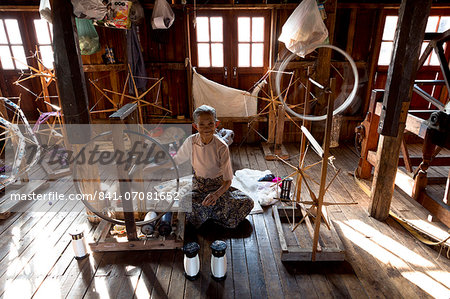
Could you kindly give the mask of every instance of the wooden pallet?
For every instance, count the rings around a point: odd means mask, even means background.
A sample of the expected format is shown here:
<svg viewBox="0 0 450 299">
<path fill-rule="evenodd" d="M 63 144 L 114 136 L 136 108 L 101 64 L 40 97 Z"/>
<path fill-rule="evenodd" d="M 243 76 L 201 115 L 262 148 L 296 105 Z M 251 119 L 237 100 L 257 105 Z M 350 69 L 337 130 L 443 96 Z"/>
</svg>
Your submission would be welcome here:
<svg viewBox="0 0 450 299">
<path fill-rule="evenodd" d="M 288 221 L 292 219 L 293 213 L 293 208 L 289 206 L 279 206 L 273 205 L 272 210 L 279 238 L 281 249 L 281 261 L 312 261 L 312 249 L 314 229 L 312 221 L 307 216 L 302 224 L 300 224 L 292 233 L 292 228 Z M 315 259 L 317 261 L 345 261 L 345 252 L 344 247 L 333 225 L 332 221 L 329 221 L 330 231 L 325 227 L 320 230 L 319 239 L 319 243 Z M 303 209 L 295 209 L 295 214 L 296 223 L 303 218 L 304 213 Z"/>
<path fill-rule="evenodd" d="M 110 231 L 111 231 L 113 224 L 104 220 L 101 221 L 92 235 L 92 242 L 88 243 L 93 252 L 102 252 L 138 250 L 167 250 L 180 248 L 183 246 L 185 221 L 185 213 L 180 212 L 177 213 L 176 226 L 176 230 L 169 237 L 150 237 L 146 239 L 142 239 L 133 241 L 128 241 L 127 236 L 123 236 L 111 235 Z"/>
</svg>

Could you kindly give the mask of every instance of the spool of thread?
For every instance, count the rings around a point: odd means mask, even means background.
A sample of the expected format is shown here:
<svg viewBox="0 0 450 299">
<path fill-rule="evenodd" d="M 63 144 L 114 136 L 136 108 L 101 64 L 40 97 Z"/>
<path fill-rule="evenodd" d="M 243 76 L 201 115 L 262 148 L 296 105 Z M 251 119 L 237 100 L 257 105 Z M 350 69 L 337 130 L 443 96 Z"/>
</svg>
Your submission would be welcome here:
<svg viewBox="0 0 450 299">
<path fill-rule="evenodd" d="M 227 244 L 223 241 L 219 240 L 215 240 L 210 246 L 211 250 L 212 250 L 211 263 L 211 272 L 212 278 L 218 281 L 222 281 L 226 278 L 227 266 L 227 261 L 225 253 L 226 253 Z"/>
<path fill-rule="evenodd" d="M 151 235 L 154 233 L 155 229 L 155 223 L 153 222 L 149 222 L 151 223 L 146 224 L 141 227 L 141 232 L 145 235 Z M 144 219 L 144 221 L 148 221 L 149 220 L 154 219 L 158 216 L 157 215 L 154 211 L 151 211 L 147 213 Z"/>
<path fill-rule="evenodd" d="M 86 244 L 83 231 L 80 229 L 76 229 L 68 233 L 71 235 L 72 239 L 72 245 L 74 252 L 75 256 L 75 259 L 80 260 L 86 258 L 89 254 L 87 251 Z"/>
<path fill-rule="evenodd" d="M 172 217 L 172 213 L 170 212 L 168 212 L 161 217 L 160 222 L 158 229 L 160 235 L 163 236 L 169 236 L 172 231 L 172 227 L 171 223 Z"/>
<path fill-rule="evenodd" d="M 290 200 L 291 187 L 292 185 L 293 179 L 291 178 L 285 178 L 282 182 L 281 188 L 281 192 L 280 197 L 281 199 L 285 199 Z"/>
<path fill-rule="evenodd" d="M 195 242 L 191 242 L 183 246 L 184 258 L 184 263 L 185 277 L 189 280 L 196 280 L 199 276 L 200 267 L 200 263 L 198 253 L 200 248 L 199 244 Z"/>
</svg>

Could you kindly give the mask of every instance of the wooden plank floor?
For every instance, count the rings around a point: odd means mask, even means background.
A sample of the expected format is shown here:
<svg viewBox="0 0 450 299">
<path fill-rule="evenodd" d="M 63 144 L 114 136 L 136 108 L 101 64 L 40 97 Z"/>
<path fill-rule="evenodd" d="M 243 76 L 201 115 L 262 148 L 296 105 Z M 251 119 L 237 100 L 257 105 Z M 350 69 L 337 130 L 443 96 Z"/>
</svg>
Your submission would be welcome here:
<svg viewBox="0 0 450 299">
<path fill-rule="evenodd" d="M 68 231 L 75 227 L 82 227 L 89 235 L 95 228 L 87 222 L 84 207 L 79 201 L 60 201 L 50 205 L 46 202 L 28 202 L 28 212 L 14 214 L 8 219 L 0 221 L 0 297 L 5 298 L 177 298 L 397 298 L 450 298 L 450 261 L 433 250 L 417 241 L 392 219 L 380 222 L 368 216 L 367 210 L 369 199 L 359 188 L 347 172 L 353 171 L 357 163 L 357 156 L 351 146 L 343 145 L 330 151 L 336 158 L 334 165 L 342 170 L 336 181 L 331 185 L 325 200 L 339 202 L 357 201 L 357 206 L 334 206 L 329 209 L 333 221 L 346 249 L 346 261 L 326 263 L 298 262 L 283 263 L 280 259 L 280 247 L 271 209 L 266 208 L 264 213 L 250 216 L 234 230 L 224 229 L 213 224 L 203 227 L 197 231 L 188 226 L 186 237 L 188 241 L 195 240 L 200 244 L 201 272 L 200 278 L 193 282 L 185 279 L 183 273 L 183 255 L 181 251 L 95 253 L 80 262 L 74 259 Z M 288 175 L 291 171 L 290 167 L 277 161 L 265 161 L 260 146 L 231 146 L 233 170 L 245 168 L 264 170 L 268 169 L 278 176 Z M 228 275 L 224 282 L 216 282 L 210 278 L 210 244 L 218 238 L 227 241 Z M 417 221 L 426 221 L 428 214 L 421 206 L 396 191 L 391 206 L 405 218 Z M 56 191 L 67 194 L 74 191 L 68 177 L 51 183 L 51 187 L 41 193 Z M 287 149 L 293 158 L 291 163 L 296 163 L 298 151 L 294 145 L 286 145 Z M 309 153 L 305 162 L 312 163 L 319 160 L 313 153 Z M 319 177 L 320 167 L 314 167 L 309 175 L 314 178 Z M 448 174 L 447 168 L 436 171 L 442 174 Z M 447 229 L 435 222 L 436 229 Z M 443 186 L 433 186 L 437 190 Z"/>
</svg>

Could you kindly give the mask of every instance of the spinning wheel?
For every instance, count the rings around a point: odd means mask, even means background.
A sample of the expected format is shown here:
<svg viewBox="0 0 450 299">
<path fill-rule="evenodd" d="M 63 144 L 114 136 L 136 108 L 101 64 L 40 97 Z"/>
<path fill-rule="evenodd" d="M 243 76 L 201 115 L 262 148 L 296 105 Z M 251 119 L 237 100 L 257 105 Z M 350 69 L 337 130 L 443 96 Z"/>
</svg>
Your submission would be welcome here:
<svg viewBox="0 0 450 299">
<path fill-rule="evenodd" d="M 98 161 L 94 166 L 99 168 L 100 178 L 86 177 L 86 172 L 83 172 L 83 156 L 79 155 L 74 162 L 73 175 L 75 187 L 78 193 L 82 195 L 87 195 L 86 182 L 101 182 L 101 189 L 96 192 L 98 199 L 105 199 L 105 206 L 101 209 L 94 206 L 86 196 L 82 196 L 81 200 L 89 210 L 102 219 L 114 224 L 124 225 L 125 221 L 117 219 L 115 215 L 120 207 L 116 202 L 123 202 L 123 212 L 132 212 L 145 213 L 150 210 L 161 212 L 157 217 L 144 221 L 137 221 L 135 225 L 140 226 L 159 220 L 167 212 L 173 208 L 179 192 L 179 173 L 176 165 L 166 148 L 153 138 L 139 132 L 128 130 L 122 130 L 117 136 L 115 132 L 105 132 L 92 139 L 79 152 L 85 152 L 90 148 L 97 149 L 96 153 L 90 159 Z M 176 187 L 172 194 L 166 193 L 159 193 L 153 188 L 168 180 L 176 181 Z M 100 141 L 111 140 L 112 136 L 114 145 L 121 141 L 123 148 L 100 148 Z M 103 163 L 99 160 L 102 155 L 118 157 L 113 162 Z M 169 165 L 168 169 L 160 169 L 160 165 Z M 126 172 L 121 172 L 121 167 Z M 121 157 L 120 152 L 125 153 Z"/>
<path fill-rule="evenodd" d="M 355 63 L 349 54 L 339 48 L 332 45 L 328 45 L 324 44 L 317 47 L 316 50 L 322 48 L 328 48 L 333 50 L 332 55 L 336 56 L 341 55 L 345 58 L 345 62 L 331 61 L 330 65 L 332 72 L 330 72 L 330 77 L 336 77 L 341 79 L 345 86 L 352 86 L 351 92 L 347 94 L 342 88 L 336 96 L 335 94 L 335 99 L 343 98 L 338 106 L 334 105 L 333 115 L 336 115 L 348 108 L 355 98 L 359 82 L 359 78 L 357 68 Z M 296 106 L 292 104 L 291 99 L 283 95 L 282 78 L 281 74 L 286 70 L 294 59 L 299 57 L 294 53 L 292 53 L 279 64 L 278 71 L 275 81 L 275 85 L 276 93 L 284 104 L 285 109 L 293 116 L 310 121 L 321 121 L 326 119 L 326 114 L 322 115 L 311 115 L 303 109 L 302 112 L 292 108 Z M 306 86 L 311 83 L 320 90 L 320 95 L 330 91 L 326 90 L 329 79 L 328 77 L 325 81 L 327 82 L 318 82 L 311 77 L 311 74 L 307 74 L 307 77 L 300 82 L 301 88 L 305 88 L 313 98 L 313 103 L 321 95 L 314 96 Z M 308 63 L 308 58 L 315 53 L 312 53 L 300 62 L 294 62 L 298 65 L 306 66 Z M 318 60 L 313 63 L 317 67 Z M 343 74 L 339 69 L 344 70 Z"/>
<path fill-rule="evenodd" d="M 328 78 L 321 78 L 323 82 L 311 78 L 311 70 L 310 68 L 300 87 L 304 90 L 304 104 L 301 112 L 296 111 L 289 98 L 280 92 L 283 88 L 280 74 L 287 68 L 297 54 L 292 54 L 281 62 L 275 85 L 278 95 L 283 103 L 286 110 L 293 116 L 302 119 L 300 153 L 298 165 L 297 167 L 280 158 L 279 159 L 295 170 L 285 180 L 296 177 L 295 193 L 292 201 L 292 217 L 291 230 L 294 231 L 303 221 L 308 221 L 308 230 L 312 241 L 311 260 L 316 261 L 317 253 L 323 251 L 319 243 L 321 222 L 324 221 L 328 229 L 332 229 L 332 224 L 328 219 L 326 207 L 330 205 L 338 205 L 355 204 L 346 202 L 338 203 L 324 201 L 326 191 L 339 173 L 338 169 L 328 184 L 327 177 L 328 164 L 334 159 L 330 155 L 331 128 L 333 116 L 342 112 L 353 102 L 357 91 L 358 83 L 358 75 L 355 63 L 349 55 L 337 47 L 329 45 L 322 45 L 316 48 L 330 48 L 341 55 L 345 57 L 347 65 L 335 66 L 336 62 L 331 62 L 330 66 L 333 70 Z M 310 121 L 321 121 L 326 119 L 323 145 L 321 146 L 309 131 Z M 309 106 L 316 103 L 321 98 L 327 101 L 326 115 L 316 115 L 310 114 Z M 306 146 L 308 142 L 320 158 L 320 162 L 305 166 Z M 321 164 L 320 182 L 315 180 L 307 174 L 308 168 Z M 348 95 L 343 88 L 337 89 L 335 74 L 341 77 L 343 84 L 353 86 Z M 297 225 L 294 224 L 296 209 L 301 209 L 303 217 Z M 301 199 L 301 190 L 302 184 L 306 186 L 309 199 Z M 306 217 L 314 218 L 314 228 Z M 312 187 L 313 182 L 318 185 L 315 193 Z M 335 100 L 341 98 L 341 103 L 335 104 Z M 338 69 L 344 69 L 345 77 Z M 276 207 L 273 215 L 279 215 Z M 352 74 L 347 74 L 350 68 Z M 281 222 L 277 223 L 281 228 Z M 353 80 L 353 84 L 348 83 Z M 325 253 L 330 251 L 325 249 Z M 312 97 L 312 101 L 308 100 Z M 285 201 L 287 199 L 279 199 Z"/>
<path fill-rule="evenodd" d="M 41 147 L 24 114 L 20 107 L 20 99 L 18 104 L 13 103 L 12 101 L 4 97 L 0 97 L 0 100 L 4 102 L 4 106 L 7 110 L 12 111 L 13 115 L 11 121 L 8 121 L 8 116 L 1 114 L 0 121 L 0 127 L 3 131 L 1 134 L 2 147 L 0 152 L 1 158 L 5 157 L 4 162 L 13 161 L 12 165 L 9 170 L 5 162 L 3 166 L 4 174 L 0 176 L 0 187 L 3 188 L 15 182 L 19 177 L 23 177 L 24 181 L 28 180 L 26 174 L 37 162 L 41 154 Z"/>
</svg>

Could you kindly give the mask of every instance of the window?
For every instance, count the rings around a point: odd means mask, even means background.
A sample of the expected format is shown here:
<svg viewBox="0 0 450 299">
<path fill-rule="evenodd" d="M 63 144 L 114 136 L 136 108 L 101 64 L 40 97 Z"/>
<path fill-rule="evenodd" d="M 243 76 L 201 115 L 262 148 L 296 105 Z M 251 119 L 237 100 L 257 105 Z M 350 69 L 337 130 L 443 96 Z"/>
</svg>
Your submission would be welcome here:
<svg viewBox="0 0 450 299">
<path fill-rule="evenodd" d="M 249 10 L 239 9 L 215 9 L 213 10 L 201 10 L 191 24 L 189 28 L 192 48 L 192 63 L 203 76 L 220 84 L 243 90 L 249 89 L 267 70 L 269 66 L 270 35 L 271 29 L 270 25 L 271 11 L 254 9 Z"/>
<path fill-rule="evenodd" d="M 385 23 L 379 57 L 378 61 L 378 65 L 382 66 L 389 65 L 391 59 L 393 48 L 393 43 L 398 20 L 398 16 L 387 16 L 385 22 Z M 450 16 L 429 16 L 425 32 L 438 32 L 440 33 L 450 29 Z M 437 56 L 433 51 L 427 59 L 424 64 L 424 66 L 434 66 L 439 65 L 439 61 Z M 422 54 L 428 44 L 428 42 L 424 41 L 421 48 L 421 52 Z M 446 46 L 444 45 L 444 51 Z"/>
<path fill-rule="evenodd" d="M 198 67 L 224 67 L 223 35 L 223 17 L 197 17 L 196 21 L 197 25 L 197 38 L 198 60 Z"/>
<path fill-rule="evenodd" d="M 54 57 L 53 59 L 52 40 L 53 36 L 52 25 L 45 20 L 41 19 L 35 19 L 34 24 L 38 45 L 40 56 L 45 67 L 52 69 L 53 65 Z"/>
<path fill-rule="evenodd" d="M 264 67 L 265 54 L 265 17 L 261 16 L 242 16 L 228 15 L 228 17 L 217 16 L 198 16 L 196 19 L 196 34 L 198 65 L 200 67 L 226 67 L 225 62 L 231 58 L 227 56 L 233 55 L 232 60 L 237 62 L 232 67 L 238 66 L 239 67 Z M 224 33 L 224 22 L 233 23 L 229 30 Z M 226 48 L 232 53 L 225 53 Z M 229 41 L 224 45 L 225 40 Z"/>
<path fill-rule="evenodd" d="M 0 19 L 0 60 L 2 68 L 6 70 L 19 69 L 27 69 L 27 62 L 20 32 L 18 22 L 16 19 Z"/>
<path fill-rule="evenodd" d="M 263 67 L 264 49 L 264 17 L 238 17 L 238 67 Z"/>
</svg>

